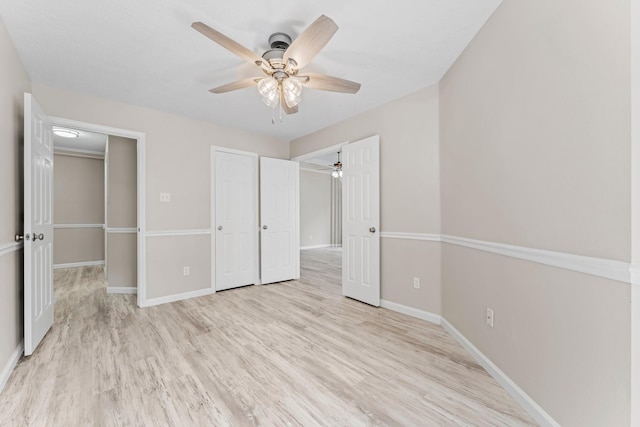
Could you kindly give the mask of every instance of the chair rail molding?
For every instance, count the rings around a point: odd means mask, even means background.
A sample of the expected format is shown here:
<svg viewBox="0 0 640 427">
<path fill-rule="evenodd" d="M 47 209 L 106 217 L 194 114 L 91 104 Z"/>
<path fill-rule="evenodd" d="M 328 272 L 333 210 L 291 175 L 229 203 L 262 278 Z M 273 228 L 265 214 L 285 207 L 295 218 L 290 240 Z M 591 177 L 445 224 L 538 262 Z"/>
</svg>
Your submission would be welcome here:
<svg viewBox="0 0 640 427">
<path fill-rule="evenodd" d="M 0 244 L 0 256 L 6 255 L 13 252 L 17 251 L 23 248 L 23 242 L 12 242 L 10 243 L 4 244 Z"/>
<path fill-rule="evenodd" d="M 206 235 L 211 235 L 211 229 L 186 229 L 184 230 L 174 230 L 152 231 L 147 231 L 146 237 L 156 237 L 179 236 L 183 236 Z"/>
<path fill-rule="evenodd" d="M 387 238 L 439 242 L 501 255 L 586 274 L 635 285 L 640 284 L 640 265 L 633 266 L 626 262 L 602 258 L 591 257 L 562 252 L 532 248 L 441 234 L 398 232 L 388 232 L 384 231 L 380 233 L 380 238 Z"/>
<path fill-rule="evenodd" d="M 54 229 L 73 229 L 92 228 L 103 228 L 106 226 L 103 224 L 55 224 L 53 225 Z"/>
<path fill-rule="evenodd" d="M 381 238 L 406 239 L 411 240 L 417 240 L 437 242 L 441 242 L 442 238 L 440 234 L 422 233 L 396 232 L 381 232 L 380 235 Z"/>
</svg>

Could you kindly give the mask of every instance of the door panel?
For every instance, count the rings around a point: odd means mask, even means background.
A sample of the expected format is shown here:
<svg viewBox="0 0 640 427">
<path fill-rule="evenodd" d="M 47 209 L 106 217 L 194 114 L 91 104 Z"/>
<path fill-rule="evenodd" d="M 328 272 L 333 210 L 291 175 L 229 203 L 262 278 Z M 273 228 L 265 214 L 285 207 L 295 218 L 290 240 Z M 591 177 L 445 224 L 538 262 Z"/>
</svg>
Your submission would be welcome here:
<svg viewBox="0 0 640 427">
<path fill-rule="evenodd" d="M 263 157 L 260 162 L 261 238 L 261 282 L 264 284 L 299 278 L 299 163 L 290 161 Z"/>
<path fill-rule="evenodd" d="M 53 235 L 52 201 L 53 161 L 52 128 L 49 119 L 30 94 L 25 93 L 24 105 L 24 257 L 24 333 L 25 355 L 31 355 L 53 324 L 54 316 L 53 271 L 52 255 Z"/>
<path fill-rule="evenodd" d="M 218 291 L 256 283 L 257 279 L 257 187 L 256 183 L 257 175 L 257 158 L 251 155 L 237 154 L 217 150 L 214 154 L 214 175 L 215 197 L 214 211 L 215 255 L 215 287 Z"/>
<path fill-rule="evenodd" d="M 350 297 L 375 306 L 380 306 L 380 285 L 379 194 L 379 137 L 375 136 L 360 141 L 345 145 L 342 149 L 343 171 L 343 204 L 346 208 L 343 217 L 343 295 Z"/>
</svg>

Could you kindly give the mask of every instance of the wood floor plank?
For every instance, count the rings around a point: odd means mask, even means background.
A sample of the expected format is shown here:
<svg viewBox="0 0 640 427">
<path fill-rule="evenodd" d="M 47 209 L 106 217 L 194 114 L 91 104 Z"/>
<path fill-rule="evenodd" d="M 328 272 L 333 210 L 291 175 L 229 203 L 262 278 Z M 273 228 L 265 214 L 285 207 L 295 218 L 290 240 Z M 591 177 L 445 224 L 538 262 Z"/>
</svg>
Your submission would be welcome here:
<svg viewBox="0 0 640 427">
<path fill-rule="evenodd" d="M 133 295 L 107 295 L 101 266 L 55 270 L 56 313 L 54 325 L 34 354 L 20 360 L 0 397 L 0 426 L 64 426 L 87 425 L 112 426 L 267 426 L 271 425 L 330 426 L 406 425 L 427 426 L 527 426 L 536 424 L 513 400 L 440 326 L 381 308 L 375 308 L 341 296 L 341 252 L 335 248 L 301 252 L 302 276 L 299 280 L 230 290 L 203 297 L 139 310 Z"/>
</svg>

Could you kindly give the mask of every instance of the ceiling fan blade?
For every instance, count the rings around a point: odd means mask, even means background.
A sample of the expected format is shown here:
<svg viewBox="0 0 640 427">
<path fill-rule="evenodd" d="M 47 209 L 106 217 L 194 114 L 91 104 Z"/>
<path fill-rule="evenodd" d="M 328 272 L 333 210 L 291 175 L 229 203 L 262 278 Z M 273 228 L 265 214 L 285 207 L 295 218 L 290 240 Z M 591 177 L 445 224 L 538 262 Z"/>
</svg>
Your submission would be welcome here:
<svg viewBox="0 0 640 427">
<path fill-rule="evenodd" d="M 217 94 L 225 93 L 228 92 L 256 85 L 261 78 L 257 78 L 250 78 L 237 81 L 230 83 L 211 89 L 210 88 L 210 92 Z"/>
<path fill-rule="evenodd" d="M 296 38 L 286 50 L 283 57 L 285 64 L 291 59 L 295 60 L 297 69 L 301 69 L 310 63 L 313 59 L 323 48 L 333 36 L 338 29 L 338 27 L 332 19 L 322 15 L 315 21 Z"/>
<path fill-rule="evenodd" d="M 280 92 L 280 103 L 281 107 L 286 114 L 289 115 L 294 114 L 298 112 L 298 106 L 296 105 L 292 107 L 290 107 L 287 105 L 283 94 L 281 90 Z"/>
<path fill-rule="evenodd" d="M 354 82 L 344 79 L 321 74 L 311 73 L 305 73 L 305 75 L 295 76 L 299 79 L 304 79 L 308 77 L 308 81 L 302 82 L 303 86 L 312 89 L 337 92 L 354 94 L 358 92 L 361 86 L 359 83 Z"/>
<path fill-rule="evenodd" d="M 252 51 L 212 28 L 201 22 L 194 22 L 191 26 L 202 34 L 226 49 L 247 61 L 254 64 L 260 63 L 264 60 Z"/>
</svg>

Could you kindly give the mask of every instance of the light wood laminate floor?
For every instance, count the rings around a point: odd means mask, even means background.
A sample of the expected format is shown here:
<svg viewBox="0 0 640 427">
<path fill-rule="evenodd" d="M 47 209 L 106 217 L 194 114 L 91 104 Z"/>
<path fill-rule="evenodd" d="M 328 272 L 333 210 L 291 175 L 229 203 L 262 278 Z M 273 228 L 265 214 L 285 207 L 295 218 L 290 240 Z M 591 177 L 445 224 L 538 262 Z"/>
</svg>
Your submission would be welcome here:
<svg viewBox="0 0 640 427">
<path fill-rule="evenodd" d="M 425 426 L 460 425 L 505 426 L 534 425 L 533 421 L 511 398 L 440 326 L 380 308 L 374 308 L 341 296 L 340 279 L 340 251 L 318 250 L 302 252 L 302 280 L 223 291 L 214 295 L 143 309 L 137 308 L 134 295 L 106 295 L 101 267 L 55 270 L 56 311 L 55 324 L 33 356 L 21 359 L 0 398 L 0 426 L 106 426 L 347 425 L 403 425 Z"/>
</svg>

